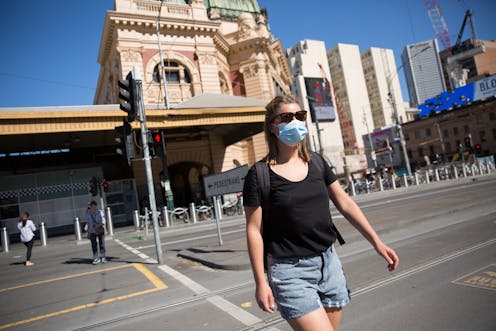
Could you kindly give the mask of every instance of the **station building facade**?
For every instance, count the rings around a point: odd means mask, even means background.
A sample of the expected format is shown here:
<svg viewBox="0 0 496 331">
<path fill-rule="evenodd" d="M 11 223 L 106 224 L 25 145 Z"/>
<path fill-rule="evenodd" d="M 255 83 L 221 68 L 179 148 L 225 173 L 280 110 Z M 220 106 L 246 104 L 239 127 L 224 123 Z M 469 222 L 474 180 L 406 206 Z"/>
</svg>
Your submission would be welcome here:
<svg viewBox="0 0 496 331">
<path fill-rule="evenodd" d="M 118 81 L 136 66 L 140 69 L 148 128 L 163 133 L 166 152 L 164 157 L 156 157 L 151 161 L 158 205 L 165 205 L 163 173 L 167 172 L 176 207 L 205 200 L 202 176 L 222 172 L 244 164 L 251 165 L 265 155 L 266 149 L 263 133 L 264 105 L 277 94 L 290 94 L 291 76 L 281 44 L 269 31 L 266 12 L 260 9 L 256 0 L 237 1 L 211 0 L 160 1 L 148 0 L 115 0 L 114 9 L 106 13 L 98 57 L 101 68 L 93 105 L 64 107 L 4 108 L 0 113 L 0 174 L 3 183 L 0 188 L 0 221 L 17 219 L 19 211 L 30 209 L 34 218 L 50 220 L 54 226 L 76 216 L 84 217 L 83 211 L 88 199 L 99 198 L 88 196 L 88 182 L 94 176 L 111 184 L 108 192 L 100 192 L 103 201 L 124 218 L 129 217 L 128 208 L 140 208 L 147 194 L 144 164 L 139 146 L 139 122 L 132 123 L 135 140 L 135 157 L 130 163 L 116 152 L 117 126 L 121 125 L 126 114 L 120 110 Z M 164 83 L 162 72 L 167 76 Z"/>
</svg>

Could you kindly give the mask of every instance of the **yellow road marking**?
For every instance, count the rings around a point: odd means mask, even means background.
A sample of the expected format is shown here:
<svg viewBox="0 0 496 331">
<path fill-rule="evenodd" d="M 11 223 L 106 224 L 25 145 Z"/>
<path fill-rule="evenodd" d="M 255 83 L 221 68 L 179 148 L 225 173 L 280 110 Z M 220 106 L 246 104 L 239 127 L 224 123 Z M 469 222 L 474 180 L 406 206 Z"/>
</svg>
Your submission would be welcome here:
<svg viewBox="0 0 496 331">
<path fill-rule="evenodd" d="M 476 270 L 456 279 L 451 283 L 462 285 L 484 289 L 492 290 L 496 290 L 496 272 L 490 270 L 482 272 L 483 270 L 491 268 L 496 268 L 496 264 L 493 263 Z M 487 274 L 487 277 L 483 276 Z"/>
<path fill-rule="evenodd" d="M 145 277 L 147 277 L 149 281 L 153 283 L 157 289 L 166 289 L 167 285 L 164 283 L 154 274 L 147 268 L 144 265 L 140 264 L 134 264 L 134 267 L 139 271 L 145 275 Z"/>
<path fill-rule="evenodd" d="M 46 314 L 15 322 L 10 323 L 8 324 L 0 325 L 0 330 L 36 321 L 43 319 L 60 315 L 109 303 L 126 299 L 162 290 L 167 288 L 167 285 L 160 280 L 156 275 L 152 273 L 149 269 L 142 265 L 133 263 L 133 264 L 97 270 L 95 271 L 82 273 L 74 275 L 56 278 L 43 281 L 26 284 L 9 288 L 3 289 L 0 291 L 5 291 L 30 286 L 61 280 L 67 279 L 90 274 L 119 269 L 127 267 L 133 267 L 144 275 L 155 287 L 151 289 L 141 291 L 106 299 L 99 301 L 81 305 Z"/>
<path fill-rule="evenodd" d="M 47 283 L 63 280 L 72 278 L 79 277 L 86 275 L 98 273 L 129 267 L 133 266 L 131 265 L 121 265 L 123 266 L 119 266 L 105 269 L 100 269 L 88 272 L 66 276 L 50 279 L 35 282 L 16 286 L 10 287 L 8 288 L 0 289 L 0 292 L 8 291 L 25 287 Z"/>
</svg>

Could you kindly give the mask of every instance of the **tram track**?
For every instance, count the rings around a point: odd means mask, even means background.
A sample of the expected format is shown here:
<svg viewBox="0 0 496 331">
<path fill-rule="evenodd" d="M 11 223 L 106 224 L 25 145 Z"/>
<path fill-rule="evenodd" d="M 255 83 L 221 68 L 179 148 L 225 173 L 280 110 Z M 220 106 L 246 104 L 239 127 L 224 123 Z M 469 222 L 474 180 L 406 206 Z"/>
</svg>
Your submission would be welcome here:
<svg viewBox="0 0 496 331">
<path fill-rule="evenodd" d="M 496 244 L 496 238 L 493 238 L 462 249 L 456 250 L 452 252 L 433 259 L 431 259 L 423 263 L 412 267 L 406 270 L 396 274 L 386 279 L 372 282 L 362 287 L 350 291 L 352 299 L 373 291 L 419 273 L 435 267 L 441 264 L 455 259 L 459 257 L 489 246 Z M 246 331 L 269 330 L 268 328 L 277 326 L 287 322 L 280 316 L 265 319 L 265 320 L 255 325 L 254 325 L 240 329 L 239 331 Z"/>
<path fill-rule="evenodd" d="M 78 328 L 72 329 L 72 331 L 77 331 L 92 330 L 96 328 L 110 325 L 126 321 L 127 320 L 143 317 L 147 315 L 175 308 L 202 301 L 212 298 L 218 295 L 231 294 L 254 285 L 254 281 L 249 281 L 214 291 L 209 292 L 201 295 L 194 295 L 188 298 L 152 308 L 118 317 L 104 321 L 83 326 Z"/>
<path fill-rule="evenodd" d="M 374 281 L 364 286 L 352 290 L 352 298 L 355 298 L 414 275 L 455 259 L 459 257 L 489 246 L 496 244 L 496 237 L 470 246 L 462 249 L 456 250 L 436 258 L 428 260 L 421 264 L 413 266 L 386 279 Z M 146 316 L 155 313 L 185 306 L 191 304 L 201 302 L 213 297 L 221 295 L 232 294 L 255 286 L 254 281 L 248 281 L 199 295 L 194 295 L 190 297 L 167 304 L 103 321 L 86 325 L 72 330 L 75 331 L 92 330 L 97 328 L 111 325 Z M 238 330 L 243 331 L 269 330 L 269 328 L 277 326 L 286 322 L 282 317 L 278 316 L 263 320 L 255 325 L 245 327 Z"/>
<path fill-rule="evenodd" d="M 73 329 L 74 330 L 87 330 L 107 327 L 133 321 L 156 313 L 170 311 L 168 310 L 183 309 L 189 305 L 207 303 L 217 296 L 227 296 L 249 290 L 253 290 L 255 285 L 253 281 L 248 281 L 227 287 L 211 291 L 204 288 L 205 292 L 193 294 L 185 298 L 181 298 L 169 303 L 146 309 L 136 312 L 112 318 Z M 488 246 L 496 244 L 496 237 L 488 240 L 479 242 L 463 248 L 452 250 L 443 255 L 426 260 L 419 264 L 414 265 L 403 271 L 393 274 L 386 279 L 377 279 L 370 282 L 364 283 L 359 287 L 352 289 L 352 297 L 355 298 L 416 275 L 469 253 L 473 252 Z M 287 322 L 278 315 L 248 325 L 240 326 L 239 330 L 277 330 L 277 326 L 281 326 Z M 485 198 L 462 207 L 469 210 L 478 209 L 477 206 L 487 203 Z M 341 255 L 343 260 L 362 253 L 362 251 L 353 249 L 350 253 Z M 395 242 L 423 235 L 425 233 L 415 233 L 408 236 L 397 238 Z M 483 216 L 494 215 L 494 211 L 490 207 L 490 211 Z M 486 183 L 476 183 L 475 186 L 486 186 Z M 459 219 L 457 223 L 462 223 L 467 221 L 467 219 Z M 427 194 L 418 194 L 419 197 L 432 195 L 433 193 Z M 441 228 L 453 225 L 454 224 L 444 224 Z M 232 230 L 233 234 L 240 230 Z M 181 238 L 181 243 L 186 240 Z M 431 228 L 429 232 L 434 231 Z M 400 201 L 404 199 L 397 199 Z"/>
</svg>

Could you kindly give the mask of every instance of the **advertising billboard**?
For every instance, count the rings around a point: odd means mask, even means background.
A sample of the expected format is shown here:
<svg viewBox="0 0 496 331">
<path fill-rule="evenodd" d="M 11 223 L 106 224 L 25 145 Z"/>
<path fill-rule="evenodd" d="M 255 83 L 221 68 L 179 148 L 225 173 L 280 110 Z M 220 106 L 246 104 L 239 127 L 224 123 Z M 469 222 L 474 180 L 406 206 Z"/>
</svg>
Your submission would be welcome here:
<svg viewBox="0 0 496 331">
<path fill-rule="evenodd" d="M 383 164 L 389 167 L 390 166 L 399 167 L 402 162 L 402 156 L 398 137 L 396 136 L 394 128 L 387 128 L 387 129 L 375 131 L 370 134 L 370 139 L 372 142 L 373 153 L 371 153 L 371 145 L 369 141 L 369 134 L 363 135 L 363 138 L 366 156 L 369 167 L 373 167 L 373 162 L 372 157 L 375 156 L 377 165 L 379 166 Z"/>
<path fill-rule="evenodd" d="M 312 121 L 318 120 L 319 122 L 332 121 L 336 120 L 336 115 L 332 100 L 331 87 L 329 83 L 326 79 L 320 78 L 305 78 L 305 85 L 309 103 L 311 105 L 311 109 Z"/>
</svg>

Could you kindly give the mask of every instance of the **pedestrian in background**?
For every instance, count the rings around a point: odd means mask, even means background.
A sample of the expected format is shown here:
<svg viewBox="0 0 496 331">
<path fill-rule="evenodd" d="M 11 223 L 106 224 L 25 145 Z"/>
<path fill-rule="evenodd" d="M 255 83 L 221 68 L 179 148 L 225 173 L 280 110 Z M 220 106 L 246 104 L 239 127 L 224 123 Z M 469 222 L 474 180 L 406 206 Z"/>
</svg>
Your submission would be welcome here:
<svg viewBox="0 0 496 331">
<path fill-rule="evenodd" d="M 32 250 L 34 244 L 34 240 L 35 236 L 34 231 L 36 231 L 36 228 L 32 220 L 29 219 L 29 213 L 26 211 L 21 214 L 21 215 L 17 226 L 20 232 L 20 239 L 24 244 L 27 248 L 25 266 L 31 266 L 35 263 L 30 262 L 31 258 Z"/>
<path fill-rule="evenodd" d="M 390 271 L 397 268 L 399 260 L 395 252 L 382 242 L 356 203 L 344 192 L 327 162 L 319 154 L 307 152 L 306 111 L 302 111 L 297 101 L 290 96 L 278 96 L 267 105 L 264 129 L 269 151 L 262 165 L 267 167 L 270 186 L 269 198 L 263 199 L 256 165 L 250 169 L 245 179 L 243 194 L 247 225 L 247 245 L 256 285 L 256 299 L 260 308 L 269 313 L 274 313 L 276 303 L 282 317 L 296 330 L 338 330 L 343 307 L 350 301 L 350 297 L 341 263 L 333 246 L 337 236 L 331 225 L 329 198 L 345 217 L 372 245 L 385 260 Z M 264 248 L 267 252 L 267 283 L 264 276 Z M 267 209 L 262 211 L 262 205 Z"/>
<path fill-rule="evenodd" d="M 105 218 L 103 214 L 103 211 L 97 208 L 97 204 L 95 201 L 91 201 L 89 204 L 86 216 L 87 223 L 85 229 L 88 233 L 88 237 L 91 241 L 92 250 L 93 254 L 93 263 L 94 265 L 107 262 L 105 255 Z M 96 244 L 98 239 L 98 245 Z"/>
</svg>

